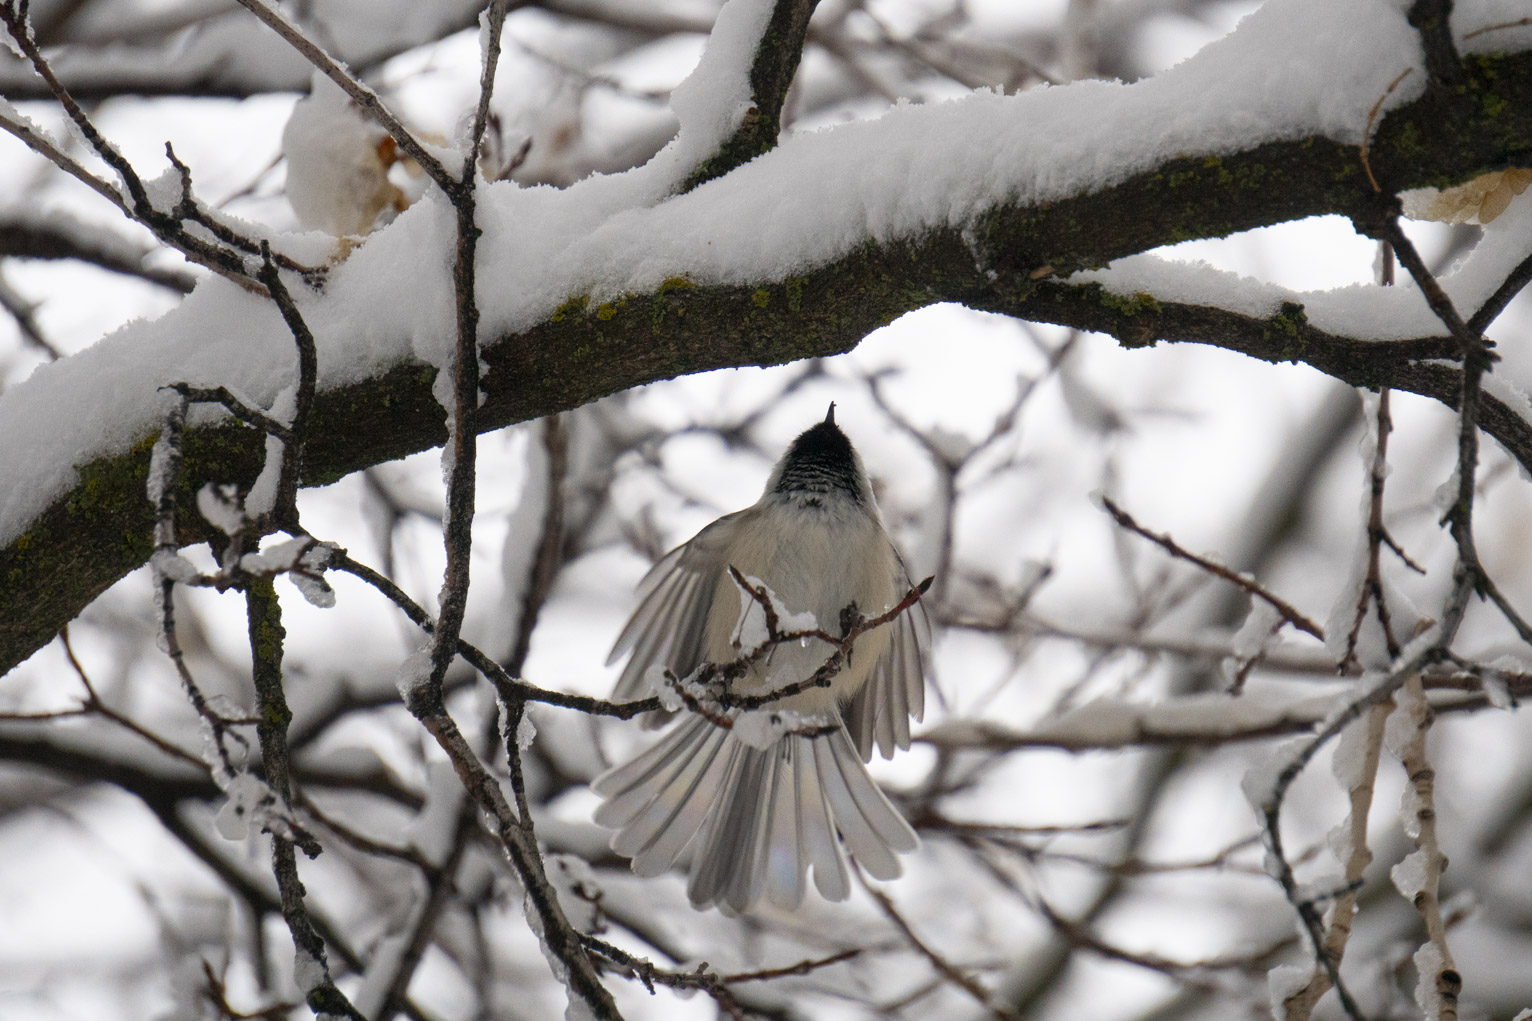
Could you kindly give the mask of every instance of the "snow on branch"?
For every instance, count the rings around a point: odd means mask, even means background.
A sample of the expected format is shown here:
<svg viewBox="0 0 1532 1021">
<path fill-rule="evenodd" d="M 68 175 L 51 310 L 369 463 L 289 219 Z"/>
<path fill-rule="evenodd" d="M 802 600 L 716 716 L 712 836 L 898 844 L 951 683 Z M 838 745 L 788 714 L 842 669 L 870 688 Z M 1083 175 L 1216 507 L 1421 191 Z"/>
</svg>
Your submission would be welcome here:
<svg viewBox="0 0 1532 1021">
<path fill-rule="evenodd" d="M 1210 236 L 1318 212 L 1356 212 L 1372 199 L 1357 157 L 1370 112 L 1399 69 L 1420 60 L 1414 31 L 1393 4 L 1267 3 L 1229 36 L 1165 74 L 1129 86 L 1089 82 L 1006 97 L 984 91 L 954 102 L 897 107 L 878 120 L 795 137 L 700 189 L 667 199 L 670 159 L 623 174 L 594 177 L 563 191 L 490 185 L 479 201 L 481 300 L 485 398 L 477 419 L 483 430 L 544 414 L 657 378 L 727 365 L 769 364 L 850 349 L 870 330 L 909 309 L 942 300 L 1110 332 L 1133 344 L 1165 337 L 1215 341 L 1272 360 L 1296 357 L 1350 382 L 1412 389 L 1452 403 L 1455 373 L 1421 359 L 1452 355 L 1454 348 L 1431 337 L 1373 346 L 1344 335 L 1305 346 L 1313 326 L 1291 308 L 1263 317 L 1121 296 L 1052 279 L 1184 237 Z M 23 658 L 98 590 L 141 560 L 141 551 L 103 549 L 76 586 L 44 595 L 28 587 L 50 551 L 83 529 L 121 535 L 147 465 L 143 442 L 158 426 L 160 408 L 150 395 L 169 382 L 228 387 L 265 406 L 277 395 L 289 351 L 279 317 L 229 284 L 210 279 L 168 316 L 131 325 L 0 397 L 0 429 L 27 440 L 0 451 L 0 473 L 16 481 L 0 499 L 1 568 L 20 580 L 1 609 L 18 624 L 0 665 Z M 440 365 L 456 331 L 449 275 L 422 251 L 446 252 L 456 215 L 447 202 L 420 201 L 331 272 L 323 288 L 293 295 L 320 344 L 315 419 L 332 423 L 305 448 L 304 480 L 311 484 L 442 441 L 442 424 L 421 366 Z M 1370 167 L 1389 190 L 1468 175 L 1504 159 L 1532 109 L 1532 76 L 1518 72 L 1526 56 L 1476 56 L 1466 88 L 1502 111 L 1447 137 L 1430 101 L 1402 85 L 1389 96 L 1370 143 Z M 259 455 L 250 433 L 223 425 L 188 468 L 203 477 L 244 478 Z M 1489 388 L 1482 401 L 1481 424 L 1532 461 L 1532 433 L 1508 393 Z M 103 499 L 88 522 L 67 500 L 90 465 Z M 1464 50 L 1525 42 L 1508 30 L 1480 35 Z M 273 239 L 274 250 L 300 254 L 311 239 Z M 1479 28 L 1472 5 L 1458 5 L 1459 30 Z M 61 393 L 90 414 L 59 415 Z M 214 422 L 198 417 L 187 428 L 200 435 Z M 341 423 L 371 420 L 366 436 Z M 1237 186 L 1258 173 L 1260 188 Z"/>
</svg>

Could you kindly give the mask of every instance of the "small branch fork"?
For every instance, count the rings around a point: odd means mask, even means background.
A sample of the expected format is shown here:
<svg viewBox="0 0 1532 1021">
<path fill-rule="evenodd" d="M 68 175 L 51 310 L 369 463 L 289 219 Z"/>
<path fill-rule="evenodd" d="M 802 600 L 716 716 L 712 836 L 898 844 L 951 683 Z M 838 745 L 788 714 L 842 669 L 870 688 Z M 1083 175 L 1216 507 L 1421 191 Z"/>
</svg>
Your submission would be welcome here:
<svg viewBox="0 0 1532 1021">
<path fill-rule="evenodd" d="M 1345 943 L 1342 935 L 1327 936 L 1316 903 L 1301 892 L 1282 844 L 1279 813 L 1289 788 L 1318 750 L 1364 714 L 1370 715 L 1369 733 L 1377 727 L 1376 717 L 1388 707 L 1402 687 L 1413 697 L 1426 668 L 1452 660 L 1450 649 L 1474 592 L 1492 601 L 1524 640 L 1532 639 L 1532 631 L 1501 594 L 1479 561 L 1474 541 L 1472 519 L 1478 458 L 1478 414 L 1483 377 L 1497 359 L 1482 329 L 1488 324 L 1476 315 L 1472 324 L 1464 321 L 1399 224 L 1398 199 L 1381 197 L 1370 220 L 1358 223 L 1358 229 L 1387 244 L 1414 280 L 1431 308 L 1456 342 L 1461 368 L 1455 498 L 1443 518 L 1458 550 L 1451 588 L 1439 622 L 1428 626 L 1402 649 L 1389 639 L 1390 664 L 1381 675 L 1365 675 L 1359 694 L 1326 721 L 1283 767 L 1262 806 L 1268 845 L 1276 865 L 1278 879 L 1310 937 L 1315 957 L 1349 1017 L 1361 1021 L 1365 1016 L 1339 976 L 1339 953 Z M 1424 798 L 1433 826 L 1420 828 L 1420 854 L 1425 855 L 1426 885 L 1417 903 L 1426 919 L 1438 973 L 1422 978 L 1422 1003 L 1431 996 L 1440 1011 L 1453 1013 L 1461 981 L 1452 965 L 1438 908 L 1433 909 L 1435 878 L 1443 862 L 1436 846 L 1429 786 L 1432 776 L 1420 744 L 1418 757 L 1406 750 L 1417 800 Z M 1369 510 L 1369 582 L 1379 580 L 1376 595 L 1381 597 L 1381 583 L 1374 566 L 1384 533 L 1372 527 L 1375 518 L 1380 521 L 1381 485 L 1375 479 L 1381 470 L 1374 461 L 1373 497 Z M 1364 798 L 1360 787 L 1352 790 L 1354 828 Z M 1387 420 L 1380 410 L 1378 448 L 1383 451 Z M 1416 721 L 1416 734 L 1423 732 L 1423 717 Z M 1379 598 L 1380 622 L 1387 614 Z M 1366 595 L 1357 610 L 1365 613 Z"/>
<path fill-rule="evenodd" d="M 1364 742 L 1360 766 L 1354 776 L 1342 778 L 1348 790 L 1349 812 L 1344 822 L 1346 854 L 1342 863 L 1347 890 L 1334 900 L 1317 962 L 1306 986 L 1283 1001 L 1284 1021 L 1307 1021 L 1320 998 L 1329 990 L 1345 952 L 1357 908 L 1357 894 L 1372 856 L 1367 839 L 1367 828 L 1387 720 L 1395 702 L 1388 698 L 1368 710 L 1362 732 L 1351 732 L 1349 739 Z M 1411 569 L 1424 573 L 1391 538 L 1384 525 L 1383 508 L 1387 466 L 1388 438 L 1392 428 L 1388 389 L 1378 392 L 1372 459 L 1368 476 L 1367 568 L 1340 666 L 1342 672 L 1362 672 L 1356 648 L 1370 606 L 1374 608 L 1390 662 L 1398 658 L 1401 650 L 1393 628 L 1382 580 L 1381 550 L 1385 544 Z M 1392 285 L 1394 264 L 1392 246 L 1380 244 L 1383 285 Z"/>
<path fill-rule="evenodd" d="M 158 238 L 193 261 L 253 291 L 262 288 L 246 259 L 261 252 L 256 243 L 221 224 L 191 197 L 190 172 L 167 144 L 167 155 L 182 180 L 182 198 L 172 210 L 157 209 L 145 184 L 131 163 L 108 141 L 54 73 L 33 34 L 28 14 L 29 0 L 0 0 L 0 21 L 95 154 L 120 178 L 121 188 L 104 181 L 74 159 L 23 118 L 0 114 L 0 127 L 111 202 L 126 216 L 148 228 Z M 282 267 L 301 271 L 312 285 L 322 281 L 323 270 L 307 268 L 279 256 Z M 190 222 L 213 237 L 212 241 L 187 227 Z"/>
</svg>

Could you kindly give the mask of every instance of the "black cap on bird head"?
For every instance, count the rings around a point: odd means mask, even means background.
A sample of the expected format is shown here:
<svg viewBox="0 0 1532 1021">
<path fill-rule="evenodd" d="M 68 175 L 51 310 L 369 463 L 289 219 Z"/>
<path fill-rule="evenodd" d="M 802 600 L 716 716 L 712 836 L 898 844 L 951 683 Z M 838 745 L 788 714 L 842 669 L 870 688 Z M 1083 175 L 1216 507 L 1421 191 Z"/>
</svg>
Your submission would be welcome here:
<svg viewBox="0 0 1532 1021">
<path fill-rule="evenodd" d="M 867 502 L 870 497 L 870 487 L 860 459 L 844 432 L 836 425 L 834 417 L 835 405 L 832 401 L 824 420 L 799 435 L 776 465 L 767 491 L 780 494 L 822 494 L 838 490 L 859 504 Z"/>
</svg>

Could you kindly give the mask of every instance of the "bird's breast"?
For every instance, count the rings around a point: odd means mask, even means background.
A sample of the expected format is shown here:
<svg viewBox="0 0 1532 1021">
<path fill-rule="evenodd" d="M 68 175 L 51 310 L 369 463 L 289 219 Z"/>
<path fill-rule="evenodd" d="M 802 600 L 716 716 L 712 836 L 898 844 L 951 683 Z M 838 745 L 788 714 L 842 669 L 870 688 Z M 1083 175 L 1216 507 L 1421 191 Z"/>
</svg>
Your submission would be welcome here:
<svg viewBox="0 0 1532 1021">
<path fill-rule="evenodd" d="M 895 590 L 896 568 L 893 551 L 879 522 L 857 509 L 852 513 L 804 504 L 760 510 L 758 518 L 739 528 L 719 577 L 708 624 L 707 658 L 714 663 L 733 662 L 742 652 L 730 643 L 744 609 L 741 592 L 727 572 L 728 565 L 767 584 L 787 612 L 813 614 L 819 630 L 841 636 L 843 612 L 850 606 L 866 617 L 880 615 L 897 597 Z M 810 689 L 782 701 L 778 707 L 806 713 L 826 712 L 855 694 L 889 643 L 888 627 L 861 634 L 854 644 L 849 664 L 843 664 L 828 688 Z M 761 694 L 808 678 L 832 656 L 835 647 L 819 639 L 784 642 L 734 686 L 738 694 Z"/>
</svg>

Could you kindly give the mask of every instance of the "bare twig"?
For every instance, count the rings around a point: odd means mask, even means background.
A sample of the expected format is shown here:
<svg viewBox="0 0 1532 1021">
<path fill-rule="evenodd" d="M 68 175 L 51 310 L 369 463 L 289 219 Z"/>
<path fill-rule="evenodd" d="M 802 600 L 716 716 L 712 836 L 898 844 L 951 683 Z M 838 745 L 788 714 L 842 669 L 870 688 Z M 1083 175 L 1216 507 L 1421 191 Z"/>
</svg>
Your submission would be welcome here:
<svg viewBox="0 0 1532 1021">
<path fill-rule="evenodd" d="M 992 994 L 973 978 L 933 949 L 919 937 L 888 896 L 870 884 L 859 868 L 853 867 L 852 872 L 885 917 L 899 932 L 909 946 L 928 961 L 943 979 L 960 989 L 984 1008 L 990 1016 L 1007 1021 L 1016 1017 L 1013 1013 L 995 1004 L 992 999 Z"/>
<path fill-rule="evenodd" d="M 1477 553 L 1472 524 L 1478 454 L 1478 418 L 1483 376 L 1499 358 L 1493 351 L 1493 343 L 1464 321 L 1399 225 L 1397 200 L 1391 200 L 1374 224 L 1379 236 L 1389 243 L 1422 292 L 1429 305 L 1457 343 L 1462 364 L 1462 380 L 1459 401 L 1459 434 L 1456 497 L 1444 518 L 1458 547 L 1458 562 L 1454 569 L 1454 593 L 1443 616 L 1442 647 L 1446 647 L 1455 635 L 1473 591 L 1491 600 L 1524 640 L 1532 643 L 1532 628 L 1510 604 L 1483 567 Z"/>
<path fill-rule="evenodd" d="M 470 643 L 459 638 L 458 654 L 496 686 L 503 700 L 540 702 L 594 715 L 628 719 L 663 708 L 657 697 L 620 703 L 541 688 L 513 677 L 491 657 Z M 351 574 L 372 586 L 396 604 L 415 624 L 428 633 L 434 631 L 436 624 L 421 606 L 412 599 L 394 582 L 344 553 L 338 553 L 330 560 L 333 567 Z"/>
<path fill-rule="evenodd" d="M 1270 592 L 1253 580 L 1209 559 L 1189 552 L 1167 535 L 1149 532 L 1108 497 L 1102 495 L 1099 502 L 1120 526 L 1158 545 L 1172 556 L 1186 560 L 1207 572 L 1228 581 L 1271 606 L 1288 623 L 1324 642 L 1324 633 L 1321 627 L 1284 600 Z"/>
<path fill-rule="evenodd" d="M 149 198 L 147 189 L 129 161 L 108 141 L 54 73 L 38 45 L 27 17 L 27 5 L 19 0 L 5 0 L 0 5 L 0 20 L 39 76 L 94 151 L 121 179 L 126 196 L 104 183 L 62 153 L 29 126 L 5 117 L 4 128 L 108 199 L 123 212 L 150 229 L 161 240 L 185 254 L 190 259 L 252 289 L 257 288 L 240 254 L 188 233 L 179 217 L 156 208 Z"/>
</svg>

